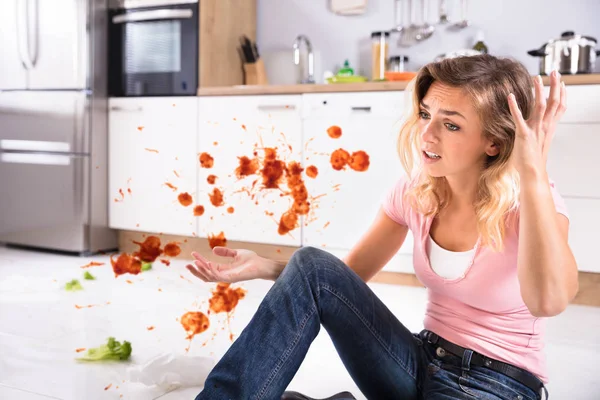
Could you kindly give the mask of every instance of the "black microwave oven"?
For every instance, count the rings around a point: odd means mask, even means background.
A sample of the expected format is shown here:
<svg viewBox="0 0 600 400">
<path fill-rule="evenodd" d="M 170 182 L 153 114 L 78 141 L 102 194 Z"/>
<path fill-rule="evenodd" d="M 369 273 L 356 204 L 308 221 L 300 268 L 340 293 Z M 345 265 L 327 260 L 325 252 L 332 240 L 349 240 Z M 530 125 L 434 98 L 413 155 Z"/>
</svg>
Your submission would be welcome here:
<svg viewBox="0 0 600 400">
<path fill-rule="evenodd" d="M 114 0 L 109 3 L 108 96 L 118 97 L 141 96 L 175 96 L 196 95 L 198 86 L 199 24 L 199 9 L 198 0 Z"/>
</svg>

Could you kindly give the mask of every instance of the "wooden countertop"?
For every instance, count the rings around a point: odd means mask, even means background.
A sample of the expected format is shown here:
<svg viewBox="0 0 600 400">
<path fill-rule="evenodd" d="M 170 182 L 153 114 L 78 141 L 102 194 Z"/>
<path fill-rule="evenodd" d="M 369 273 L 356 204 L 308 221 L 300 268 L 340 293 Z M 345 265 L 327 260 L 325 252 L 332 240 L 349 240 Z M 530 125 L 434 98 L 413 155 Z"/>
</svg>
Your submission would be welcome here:
<svg viewBox="0 0 600 400">
<path fill-rule="evenodd" d="M 198 96 L 250 95 L 289 94 L 316 93 L 354 92 L 391 91 L 404 90 L 409 82 L 387 82 L 374 82 L 343 84 L 308 84 L 286 85 L 247 85 L 216 87 L 206 87 L 198 89 Z M 563 75 L 562 80 L 568 85 L 579 85 L 600 84 L 600 73 L 595 74 L 569 75 Z M 549 82 L 549 77 L 545 76 L 543 79 L 546 86 Z"/>
</svg>

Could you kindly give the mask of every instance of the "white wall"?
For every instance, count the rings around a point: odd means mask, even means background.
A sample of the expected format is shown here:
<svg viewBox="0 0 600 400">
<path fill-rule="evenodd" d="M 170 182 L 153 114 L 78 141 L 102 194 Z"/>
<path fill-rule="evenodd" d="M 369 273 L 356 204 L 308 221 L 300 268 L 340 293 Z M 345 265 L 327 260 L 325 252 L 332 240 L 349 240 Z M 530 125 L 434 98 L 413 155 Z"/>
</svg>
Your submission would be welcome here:
<svg viewBox="0 0 600 400">
<path fill-rule="evenodd" d="M 600 0 L 469 0 L 469 18 L 472 22 L 472 26 L 458 33 L 449 32 L 444 29 L 435 32 L 429 40 L 409 48 L 390 47 L 391 54 L 407 54 L 410 58 L 414 70 L 433 59 L 439 54 L 471 46 L 473 38 L 478 29 L 483 30 L 491 54 L 514 57 L 525 64 L 532 74 L 538 73 L 539 59 L 527 55 L 527 51 L 538 48 L 549 39 L 556 38 L 565 30 L 573 30 L 577 33 L 600 38 Z M 292 61 L 292 44 L 296 36 L 301 33 L 306 34 L 320 55 L 319 71 L 329 70 L 336 71 L 347 57 L 354 68 L 365 75 L 370 73 L 370 32 L 377 30 L 388 30 L 394 25 L 393 0 L 368 0 L 368 11 L 360 16 L 338 16 L 328 11 L 328 0 L 258 0 L 257 42 L 262 53 L 276 50 L 289 49 Z M 458 18 L 459 0 L 446 0 L 453 11 L 451 17 Z M 431 18 L 437 20 L 437 0 L 427 0 L 431 6 Z M 600 60 L 596 64 L 596 71 L 600 72 Z"/>
</svg>

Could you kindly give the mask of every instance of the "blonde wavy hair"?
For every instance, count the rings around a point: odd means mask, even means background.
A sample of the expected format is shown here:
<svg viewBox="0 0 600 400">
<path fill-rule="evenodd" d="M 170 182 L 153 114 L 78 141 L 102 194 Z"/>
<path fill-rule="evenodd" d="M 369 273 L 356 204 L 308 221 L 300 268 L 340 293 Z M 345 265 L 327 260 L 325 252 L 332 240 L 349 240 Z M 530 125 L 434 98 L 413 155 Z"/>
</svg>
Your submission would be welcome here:
<svg viewBox="0 0 600 400">
<path fill-rule="evenodd" d="M 451 194 L 445 177 L 432 177 L 424 172 L 421 163 L 420 134 L 418 127 L 420 104 L 433 82 L 438 82 L 462 89 L 471 100 L 482 122 L 484 137 L 491 140 L 499 149 L 497 156 L 487 156 L 480 175 L 476 199 L 474 203 L 482 245 L 487 245 L 496 251 L 502 251 L 506 228 L 516 213 L 512 212 L 517 209 L 520 188 L 518 173 L 508 165 L 514 144 L 515 136 L 515 126 L 510 113 L 507 99 L 510 92 L 514 94 L 525 119 L 528 118 L 534 107 L 534 99 L 531 76 L 523 65 L 514 60 L 485 55 L 451 58 L 423 66 L 407 89 L 412 91 L 412 99 L 409 103 L 412 109 L 407 116 L 398 136 L 398 152 L 403 166 L 411 180 L 411 186 L 407 193 L 411 205 L 419 212 L 428 216 L 435 215 L 449 205 Z"/>
</svg>

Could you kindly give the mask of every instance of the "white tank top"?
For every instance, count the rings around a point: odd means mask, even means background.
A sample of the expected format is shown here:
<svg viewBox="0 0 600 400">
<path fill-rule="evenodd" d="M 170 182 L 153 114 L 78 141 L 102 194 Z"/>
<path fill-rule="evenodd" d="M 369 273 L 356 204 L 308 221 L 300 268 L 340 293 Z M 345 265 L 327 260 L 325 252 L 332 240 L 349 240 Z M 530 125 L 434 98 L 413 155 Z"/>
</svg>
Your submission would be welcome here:
<svg viewBox="0 0 600 400">
<path fill-rule="evenodd" d="M 427 251 L 431 267 L 436 274 L 446 279 L 456 279 L 463 276 L 470 262 L 474 255 L 475 248 L 462 252 L 456 252 L 447 250 L 439 246 L 429 234 L 428 239 Z"/>
</svg>

